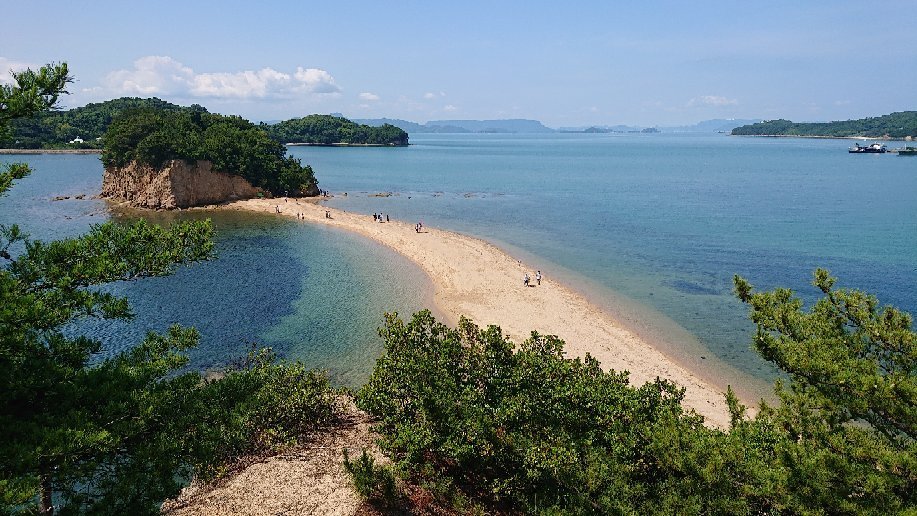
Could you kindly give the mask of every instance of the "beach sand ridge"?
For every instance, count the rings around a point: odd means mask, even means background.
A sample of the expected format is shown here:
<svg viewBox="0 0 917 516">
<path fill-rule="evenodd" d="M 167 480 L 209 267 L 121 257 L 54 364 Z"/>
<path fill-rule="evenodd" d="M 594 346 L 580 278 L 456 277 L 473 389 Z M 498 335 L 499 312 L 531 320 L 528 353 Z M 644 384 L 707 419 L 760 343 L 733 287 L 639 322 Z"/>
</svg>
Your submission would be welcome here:
<svg viewBox="0 0 917 516">
<path fill-rule="evenodd" d="M 488 242 L 449 231 L 426 227 L 418 234 L 413 224 L 395 220 L 384 223 L 374 222 L 371 215 L 350 213 L 320 205 L 317 199 L 280 199 L 245 199 L 224 205 L 219 208 L 272 213 L 292 218 L 355 232 L 388 246 L 417 264 L 432 279 L 434 303 L 450 324 L 455 324 L 462 315 L 481 326 L 498 325 L 511 340 L 518 343 L 529 337 L 532 330 L 548 335 L 556 335 L 565 341 L 565 352 L 568 357 L 584 357 L 587 353 L 598 359 L 604 368 L 630 372 L 631 383 L 638 385 L 660 378 L 670 380 L 686 389 L 684 405 L 702 415 L 709 426 L 728 428 L 729 416 L 724 397 L 724 388 L 712 385 L 613 320 L 611 316 L 588 301 L 582 295 L 547 277 L 538 285 L 526 288 L 522 283 L 525 272 L 532 277 L 531 284 L 535 285 L 534 270 Z"/>
</svg>

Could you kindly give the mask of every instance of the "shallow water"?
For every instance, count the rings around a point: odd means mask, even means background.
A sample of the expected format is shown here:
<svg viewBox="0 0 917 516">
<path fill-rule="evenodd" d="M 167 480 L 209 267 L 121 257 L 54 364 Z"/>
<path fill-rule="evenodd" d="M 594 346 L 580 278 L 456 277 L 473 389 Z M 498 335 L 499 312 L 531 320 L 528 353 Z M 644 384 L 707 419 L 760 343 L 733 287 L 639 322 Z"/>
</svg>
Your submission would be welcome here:
<svg viewBox="0 0 917 516">
<path fill-rule="evenodd" d="M 849 141 L 727 137 L 723 135 L 413 135 L 410 148 L 291 148 L 291 153 L 313 166 L 323 188 L 337 194 L 328 205 L 368 214 L 381 211 L 395 218 L 468 233 L 492 241 L 549 275 L 571 284 L 682 362 L 698 368 L 715 356 L 742 373 L 771 380 L 776 372 L 750 349 L 751 326 L 745 307 L 731 296 L 732 274 L 743 275 L 759 288 L 790 286 L 811 302 L 816 293 L 810 285 L 812 269 L 825 266 L 840 278 L 839 285 L 868 290 L 884 302 L 917 314 L 917 160 L 888 155 L 853 156 L 846 153 Z M 86 323 L 81 327 L 102 339 L 110 352 L 138 340 L 147 329 L 163 330 L 172 322 L 197 325 L 204 337 L 192 356 L 197 367 L 218 367 L 243 353 L 253 341 L 273 346 L 283 355 L 328 368 L 339 382 L 355 386 L 364 380 L 382 346 L 374 332 L 387 309 L 407 313 L 430 304 L 428 281 L 417 268 L 389 249 L 354 235 L 257 214 L 191 212 L 144 215 L 152 219 L 211 216 L 216 224 L 218 260 L 179 270 L 176 275 L 113 286 L 129 297 L 140 316 L 131 324 Z M 101 167 L 96 156 L 0 156 L 0 161 L 28 160 L 38 172 L 20 182 L 0 204 L 0 223 L 18 222 L 36 238 L 58 238 L 77 234 L 109 216 L 105 203 L 93 200 L 50 200 L 57 195 L 94 194 L 100 189 Z M 724 374 L 714 365 L 707 376 Z"/>
<path fill-rule="evenodd" d="M 352 234 L 257 213 L 188 211 L 163 213 L 117 210 L 111 214 L 105 202 L 93 199 L 52 201 L 54 196 L 98 193 L 101 185 L 101 166 L 95 156 L 20 156 L 28 160 L 36 173 L 18 183 L 0 203 L 0 224 L 17 223 L 35 239 L 72 237 L 111 217 L 123 221 L 142 216 L 154 222 L 168 223 L 175 219 L 211 218 L 215 226 L 217 259 L 178 269 L 174 275 L 110 285 L 104 289 L 126 296 L 137 315 L 131 322 L 82 320 L 67 331 L 86 333 L 103 341 L 105 357 L 138 343 L 148 331 L 163 331 L 175 323 L 196 327 L 201 335 L 201 345 L 190 352 L 193 367 L 202 369 L 219 368 L 245 355 L 253 343 L 271 347 L 282 357 L 299 359 L 314 367 L 326 369 L 335 383 L 355 387 L 364 383 L 382 346 L 376 332 L 386 310 L 409 314 L 430 304 L 428 279 L 416 266 L 388 248 Z"/>
<path fill-rule="evenodd" d="M 810 301 L 816 293 L 810 282 L 814 267 L 828 267 L 840 280 L 838 285 L 864 289 L 877 295 L 881 301 L 917 313 L 917 161 L 890 155 L 853 156 L 847 153 L 848 140 L 742 138 L 723 135 L 603 135 L 557 134 L 553 135 L 415 135 L 410 148 L 356 149 L 296 148 L 291 152 L 318 170 L 323 187 L 339 194 L 329 204 L 349 210 L 386 213 L 480 236 L 513 250 L 550 275 L 560 275 L 602 305 L 628 305 L 622 316 L 643 333 L 664 337 L 666 351 L 685 362 L 697 364 L 705 348 L 732 366 L 760 378 L 772 379 L 775 371 L 750 349 L 751 324 L 745 307 L 731 296 L 733 274 L 741 274 L 761 289 L 788 285 Z M 393 192 L 391 197 L 369 197 L 377 192 Z"/>
</svg>

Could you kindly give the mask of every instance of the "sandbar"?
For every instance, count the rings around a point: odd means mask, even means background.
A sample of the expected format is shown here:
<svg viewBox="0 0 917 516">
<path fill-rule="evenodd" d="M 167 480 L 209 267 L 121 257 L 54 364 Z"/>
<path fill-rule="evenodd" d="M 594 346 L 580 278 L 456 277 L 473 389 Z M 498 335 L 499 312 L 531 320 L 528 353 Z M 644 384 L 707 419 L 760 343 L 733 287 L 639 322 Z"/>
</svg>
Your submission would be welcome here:
<svg viewBox="0 0 917 516">
<path fill-rule="evenodd" d="M 453 325 L 463 315 L 480 326 L 498 325 L 512 341 L 520 342 L 529 337 L 531 331 L 558 336 L 565 341 L 565 352 L 568 357 L 584 357 L 587 353 L 599 360 L 603 368 L 629 372 L 632 384 L 639 385 L 660 378 L 670 380 L 686 389 L 684 405 L 702 415 L 709 427 L 728 428 L 729 415 L 722 388 L 712 385 L 616 322 L 609 314 L 592 304 L 582 295 L 546 276 L 539 285 L 528 287 L 523 286 L 523 275 L 528 272 L 534 285 L 535 270 L 488 242 L 454 232 L 426 226 L 417 234 L 414 224 L 395 220 L 383 223 L 374 222 L 372 215 L 351 213 L 317 204 L 317 199 L 244 199 L 223 205 L 219 209 L 264 212 L 351 231 L 370 238 L 391 248 L 414 262 L 432 279 L 434 303 Z"/>
</svg>

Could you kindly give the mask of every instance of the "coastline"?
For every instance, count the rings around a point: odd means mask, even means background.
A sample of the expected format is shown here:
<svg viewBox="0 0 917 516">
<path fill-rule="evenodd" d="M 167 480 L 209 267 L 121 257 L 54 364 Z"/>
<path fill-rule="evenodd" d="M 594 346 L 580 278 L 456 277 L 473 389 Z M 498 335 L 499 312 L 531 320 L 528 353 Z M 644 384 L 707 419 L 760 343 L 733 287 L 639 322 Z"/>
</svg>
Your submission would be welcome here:
<svg viewBox="0 0 917 516">
<path fill-rule="evenodd" d="M 0 155 L 27 155 L 50 154 L 101 154 L 103 149 L 0 149 Z"/>
<path fill-rule="evenodd" d="M 828 139 L 851 140 L 864 140 L 887 141 L 909 141 L 905 138 L 891 137 L 857 136 L 833 136 L 811 135 L 793 135 L 771 134 L 754 135 L 730 134 L 728 136 L 749 137 L 778 138 L 794 138 L 817 139 Z"/>
<path fill-rule="evenodd" d="M 599 361 L 605 369 L 628 370 L 633 385 L 640 385 L 659 377 L 673 381 L 686 389 L 684 405 L 704 416 L 708 425 L 723 428 L 729 427 L 729 416 L 724 397 L 725 387 L 716 386 L 670 358 L 646 340 L 621 325 L 608 313 L 589 301 L 586 297 L 547 277 L 539 286 L 525 288 L 521 280 L 527 271 L 534 279 L 535 270 L 488 242 L 453 232 L 430 228 L 416 234 L 412 224 L 393 220 L 387 223 L 375 223 L 369 215 L 351 213 L 318 205 L 319 199 L 290 199 L 279 198 L 242 200 L 210 208 L 275 213 L 278 205 L 283 216 L 297 218 L 301 215 L 305 222 L 323 224 L 361 234 L 391 248 L 417 264 L 432 279 L 433 298 L 439 312 L 446 315 L 446 322 L 454 325 L 463 314 L 480 326 L 499 325 L 507 337 L 519 343 L 534 330 L 540 333 L 557 335 L 566 342 L 565 350 L 567 357 L 582 357 L 589 353 Z M 326 210 L 332 215 L 330 219 L 325 217 Z"/>
<path fill-rule="evenodd" d="M 408 145 L 384 144 L 368 144 L 346 143 L 332 143 L 328 144 L 322 143 L 306 143 L 286 143 L 285 146 L 304 146 L 327 147 L 404 147 Z"/>
</svg>

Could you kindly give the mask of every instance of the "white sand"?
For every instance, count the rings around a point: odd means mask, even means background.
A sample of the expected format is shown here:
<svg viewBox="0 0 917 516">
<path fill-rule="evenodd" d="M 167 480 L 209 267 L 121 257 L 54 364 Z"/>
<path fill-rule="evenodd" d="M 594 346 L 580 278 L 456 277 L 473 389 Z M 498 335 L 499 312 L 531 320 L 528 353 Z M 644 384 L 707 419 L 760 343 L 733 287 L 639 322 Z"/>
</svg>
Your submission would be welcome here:
<svg viewBox="0 0 917 516">
<path fill-rule="evenodd" d="M 452 325 L 463 315 L 481 326 L 496 324 L 514 341 L 521 342 L 534 330 L 544 334 L 557 335 L 566 342 L 565 351 L 569 357 L 581 357 L 590 354 L 599 360 L 604 368 L 629 371 L 632 383 L 638 385 L 660 378 L 671 380 L 686 389 L 685 406 L 704 416 L 708 425 L 723 428 L 728 426 L 729 416 L 722 389 L 708 383 L 614 321 L 607 313 L 590 303 L 581 295 L 548 278 L 543 279 L 540 286 L 525 288 L 522 277 L 527 271 L 535 285 L 535 271 L 489 243 L 453 232 L 425 227 L 422 233 L 416 233 L 413 224 L 393 220 L 387 223 L 374 223 L 371 215 L 353 214 L 319 205 L 313 200 L 280 198 L 237 201 L 220 208 L 275 213 L 279 204 L 281 215 L 296 219 L 300 213 L 306 222 L 326 225 L 359 233 L 388 246 L 418 264 L 431 278 L 434 288 L 434 301 L 441 312 L 448 316 Z M 332 218 L 324 217 L 327 210 Z"/>
</svg>

